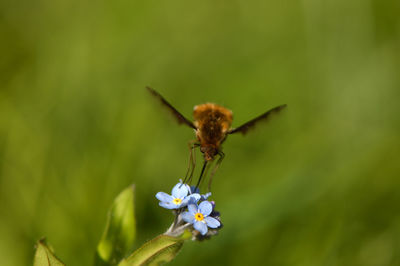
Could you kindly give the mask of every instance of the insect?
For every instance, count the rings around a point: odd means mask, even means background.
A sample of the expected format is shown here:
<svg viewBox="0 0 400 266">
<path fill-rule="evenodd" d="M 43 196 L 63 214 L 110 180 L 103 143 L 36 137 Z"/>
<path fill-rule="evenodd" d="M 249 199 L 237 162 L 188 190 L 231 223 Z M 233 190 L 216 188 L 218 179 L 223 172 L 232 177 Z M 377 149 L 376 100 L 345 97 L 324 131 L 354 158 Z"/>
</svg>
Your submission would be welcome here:
<svg viewBox="0 0 400 266">
<path fill-rule="evenodd" d="M 232 111 L 219 105 L 212 103 L 207 103 L 195 106 L 193 113 L 194 120 L 193 122 L 189 120 L 173 107 L 165 98 L 152 88 L 146 87 L 149 92 L 154 96 L 159 99 L 162 104 L 173 114 L 179 124 L 183 124 L 195 130 L 197 140 L 189 142 L 190 154 L 189 165 L 184 182 L 190 182 L 192 177 L 195 165 L 195 158 L 193 155 L 193 149 L 199 147 L 204 156 L 204 163 L 196 187 L 199 187 L 203 175 L 208 164 L 214 160 L 218 155 L 219 157 L 209 179 L 208 189 L 210 190 L 212 178 L 225 156 L 221 148 L 222 143 L 226 140 L 227 136 L 231 134 L 240 133 L 244 135 L 257 124 L 261 121 L 266 120 L 273 114 L 277 113 L 286 107 L 286 104 L 280 105 L 271 109 L 236 128 L 231 127 L 233 116 Z"/>
</svg>

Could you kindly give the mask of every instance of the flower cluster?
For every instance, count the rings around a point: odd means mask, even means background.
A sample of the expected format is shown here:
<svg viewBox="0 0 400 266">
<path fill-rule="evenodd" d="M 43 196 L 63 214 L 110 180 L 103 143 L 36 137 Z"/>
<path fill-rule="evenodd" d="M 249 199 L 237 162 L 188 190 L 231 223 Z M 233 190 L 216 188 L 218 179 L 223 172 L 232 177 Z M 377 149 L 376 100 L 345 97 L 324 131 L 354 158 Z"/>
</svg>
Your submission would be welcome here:
<svg viewBox="0 0 400 266">
<path fill-rule="evenodd" d="M 170 235 L 179 235 L 187 228 L 192 229 L 194 238 L 200 240 L 210 236 L 216 234 L 221 225 L 218 212 L 214 211 L 215 203 L 207 200 L 211 195 L 211 193 L 209 193 L 202 195 L 198 188 L 192 187 L 186 184 L 181 181 L 173 187 L 170 195 L 164 192 L 158 192 L 155 197 L 160 201 L 159 205 L 164 208 L 174 210 L 176 217 L 175 221 L 171 227 L 166 233 Z"/>
</svg>

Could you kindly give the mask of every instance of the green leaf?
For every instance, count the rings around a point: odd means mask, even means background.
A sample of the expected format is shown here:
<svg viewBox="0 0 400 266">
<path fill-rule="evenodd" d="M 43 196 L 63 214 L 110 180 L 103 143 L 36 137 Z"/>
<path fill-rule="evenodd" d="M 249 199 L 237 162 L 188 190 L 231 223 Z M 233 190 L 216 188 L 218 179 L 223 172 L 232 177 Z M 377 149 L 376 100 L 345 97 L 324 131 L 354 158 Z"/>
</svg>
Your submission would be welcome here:
<svg viewBox="0 0 400 266">
<path fill-rule="evenodd" d="M 132 185 L 121 192 L 114 201 L 114 202 L 108 214 L 106 228 L 98 245 L 94 265 L 115 265 L 131 250 L 136 234 L 136 223 L 134 213 L 134 186 Z"/>
<path fill-rule="evenodd" d="M 47 246 L 45 239 L 42 239 L 37 242 L 36 248 L 36 252 L 34 258 L 34 266 L 64 266 L 65 264 L 58 259 L 53 253 L 53 252 L 50 247 Z"/>
<path fill-rule="evenodd" d="M 159 265 L 171 261 L 178 253 L 182 247 L 184 242 L 186 238 L 182 237 L 178 238 L 165 235 L 159 235 L 159 236 L 149 241 L 144 244 L 132 254 L 127 258 L 122 261 L 118 266 L 125 266 L 148 265 Z"/>
</svg>

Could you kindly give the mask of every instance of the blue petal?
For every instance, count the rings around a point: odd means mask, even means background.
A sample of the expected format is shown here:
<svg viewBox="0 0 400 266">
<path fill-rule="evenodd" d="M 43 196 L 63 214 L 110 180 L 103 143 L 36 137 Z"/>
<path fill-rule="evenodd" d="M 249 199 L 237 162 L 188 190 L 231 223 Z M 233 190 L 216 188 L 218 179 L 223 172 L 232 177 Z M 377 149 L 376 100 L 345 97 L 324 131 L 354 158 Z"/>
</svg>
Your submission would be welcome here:
<svg viewBox="0 0 400 266">
<path fill-rule="evenodd" d="M 220 226 L 220 222 L 216 219 L 212 217 L 208 216 L 209 217 L 205 217 L 205 219 L 204 219 L 208 227 L 213 228 L 218 228 Z"/>
<path fill-rule="evenodd" d="M 194 223 L 193 227 L 203 235 L 205 235 L 207 233 L 208 229 L 206 224 L 202 222 L 198 222 L 198 221 Z"/>
<path fill-rule="evenodd" d="M 211 196 L 211 192 L 209 192 L 203 195 L 201 195 L 201 197 L 204 201 L 205 200 L 209 197 Z"/>
<path fill-rule="evenodd" d="M 182 200 L 182 201 L 180 205 L 180 207 L 184 207 L 188 205 L 189 204 L 197 203 L 197 201 L 196 201 L 192 198 L 188 196 L 186 197 Z"/>
<path fill-rule="evenodd" d="M 207 216 L 212 212 L 212 208 L 213 208 L 211 203 L 207 201 L 204 201 L 200 203 L 198 208 L 201 213 L 205 216 Z"/>
<path fill-rule="evenodd" d="M 193 224 L 195 220 L 193 215 L 192 214 L 188 212 L 185 212 L 181 214 L 182 219 L 186 222 L 189 223 Z"/>
<path fill-rule="evenodd" d="M 189 204 L 188 207 L 189 214 L 190 212 L 193 216 L 194 215 L 197 213 L 198 209 L 197 204 Z"/>
<path fill-rule="evenodd" d="M 201 195 L 197 193 L 193 193 L 195 194 L 191 194 L 186 197 L 191 199 L 191 202 L 197 203 L 197 201 L 199 201 L 201 197 Z"/>
<path fill-rule="evenodd" d="M 176 205 L 172 203 L 163 202 L 159 202 L 159 206 L 160 206 L 167 209 L 176 209 L 178 208 L 177 205 Z"/>
<path fill-rule="evenodd" d="M 190 198 L 189 197 L 185 197 L 180 204 L 181 207 L 183 207 L 187 205 L 188 205 Z"/>
<path fill-rule="evenodd" d="M 164 202 L 172 202 L 174 198 L 170 195 L 164 192 L 159 192 L 156 194 L 156 198 L 161 201 Z"/>
<path fill-rule="evenodd" d="M 189 191 L 187 185 L 181 183 L 177 183 L 172 190 L 172 196 L 176 198 L 183 198 L 188 195 Z"/>
</svg>

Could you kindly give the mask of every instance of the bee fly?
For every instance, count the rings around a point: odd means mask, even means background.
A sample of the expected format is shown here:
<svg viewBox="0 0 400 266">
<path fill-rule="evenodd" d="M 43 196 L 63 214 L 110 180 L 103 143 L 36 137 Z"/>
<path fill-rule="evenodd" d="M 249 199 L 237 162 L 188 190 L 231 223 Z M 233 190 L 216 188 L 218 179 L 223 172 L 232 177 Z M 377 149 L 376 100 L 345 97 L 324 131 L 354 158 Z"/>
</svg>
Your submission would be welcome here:
<svg viewBox="0 0 400 266">
<path fill-rule="evenodd" d="M 178 111 L 156 91 L 150 87 L 146 87 L 151 94 L 160 100 L 163 105 L 173 114 L 179 124 L 184 124 L 195 130 L 197 140 L 189 142 L 190 152 L 189 167 L 184 182 L 190 182 L 192 177 L 195 165 L 195 158 L 193 155 L 193 149 L 200 146 L 200 150 L 204 155 L 204 162 L 196 188 L 198 188 L 206 168 L 207 164 L 213 161 L 218 156 L 220 156 L 212 171 L 210 177 L 208 188 L 210 190 L 212 178 L 218 168 L 224 157 L 224 154 L 221 149 L 221 145 L 226 139 L 228 135 L 237 133 L 246 134 L 248 130 L 254 127 L 259 122 L 263 120 L 267 120 L 271 114 L 276 113 L 285 108 L 286 104 L 275 107 L 236 128 L 231 128 L 232 121 L 233 117 L 232 112 L 228 109 L 219 105 L 211 103 L 207 103 L 195 106 L 193 114 L 194 122 L 189 120 Z"/>
</svg>

